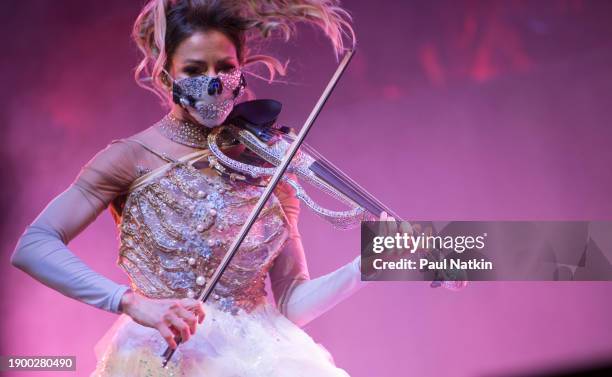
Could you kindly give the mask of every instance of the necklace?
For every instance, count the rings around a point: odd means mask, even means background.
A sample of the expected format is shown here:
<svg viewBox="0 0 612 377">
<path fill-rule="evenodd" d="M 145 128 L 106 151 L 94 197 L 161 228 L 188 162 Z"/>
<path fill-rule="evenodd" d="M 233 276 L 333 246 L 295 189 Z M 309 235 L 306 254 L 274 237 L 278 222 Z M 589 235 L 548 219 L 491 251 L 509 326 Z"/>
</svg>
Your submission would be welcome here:
<svg viewBox="0 0 612 377">
<path fill-rule="evenodd" d="M 208 148 L 207 139 L 210 129 L 204 126 L 195 124 L 187 121 L 177 119 L 172 113 L 168 113 L 156 124 L 156 128 L 165 136 L 178 143 L 192 147 L 204 149 Z"/>
</svg>

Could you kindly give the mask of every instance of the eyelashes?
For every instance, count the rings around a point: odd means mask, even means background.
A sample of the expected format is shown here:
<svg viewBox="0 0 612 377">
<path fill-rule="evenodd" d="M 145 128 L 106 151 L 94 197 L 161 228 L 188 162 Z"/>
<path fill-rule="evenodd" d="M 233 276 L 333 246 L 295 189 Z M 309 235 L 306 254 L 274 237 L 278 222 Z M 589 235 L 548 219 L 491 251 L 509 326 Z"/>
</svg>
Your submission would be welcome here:
<svg viewBox="0 0 612 377">
<path fill-rule="evenodd" d="M 224 64 L 219 67 L 219 71 L 229 71 L 235 68 L 235 65 L 233 64 Z"/>
<path fill-rule="evenodd" d="M 191 76 L 195 75 L 204 74 L 205 74 L 204 69 L 203 71 L 200 67 L 192 66 L 188 66 L 183 69 L 184 73 Z M 236 68 L 236 66 L 232 64 L 228 64 L 230 65 L 224 65 L 217 68 L 216 71 L 226 73 Z"/>
<path fill-rule="evenodd" d="M 199 69 L 195 68 L 184 68 L 183 71 L 186 74 L 190 75 L 194 75 L 198 73 Z"/>
</svg>

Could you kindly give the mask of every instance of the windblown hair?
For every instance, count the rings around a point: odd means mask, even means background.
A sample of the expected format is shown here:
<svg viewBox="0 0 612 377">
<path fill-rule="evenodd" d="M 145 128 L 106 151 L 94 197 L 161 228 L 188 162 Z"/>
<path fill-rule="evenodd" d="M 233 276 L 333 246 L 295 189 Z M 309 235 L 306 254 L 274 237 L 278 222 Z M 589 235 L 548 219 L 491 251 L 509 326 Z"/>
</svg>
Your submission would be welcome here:
<svg viewBox="0 0 612 377">
<path fill-rule="evenodd" d="M 351 23 L 352 19 L 349 13 L 339 6 L 339 0 L 150 0 L 143 8 L 133 25 L 132 37 L 144 56 L 136 68 L 134 76 L 138 85 L 153 92 L 161 98 L 163 103 L 170 104 L 167 88 L 170 84 L 162 69 L 168 70 L 173 54 L 181 42 L 196 32 L 214 30 L 224 33 L 235 45 L 240 66 L 248 71 L 248 67 L 257 63 L 263 64 L 269 72 L 268 81 L 272 82 L 277 74 L 285 76 L 287 64 L 283 65 L 278 59 L 268 55 L 255 53 L 250 50 L 257 43 L 276 35 L 287 41 L 297 33 L 297 23 L 306 23 L 322 30 L 330 40 L 337 60 L 345 48 L 344 38 L 348 38 L 354 48 L 356 40 Z"/>
</svg>

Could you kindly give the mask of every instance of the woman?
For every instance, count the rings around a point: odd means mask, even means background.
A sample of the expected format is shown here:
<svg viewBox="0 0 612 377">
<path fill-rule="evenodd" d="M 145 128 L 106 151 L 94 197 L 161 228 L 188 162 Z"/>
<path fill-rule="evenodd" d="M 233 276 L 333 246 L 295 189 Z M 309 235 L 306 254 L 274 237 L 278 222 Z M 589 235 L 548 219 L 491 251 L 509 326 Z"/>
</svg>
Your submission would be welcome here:
<svg viewBox="0 0 612 377">
<path fill-rule="evenodd" d="M 112 141 L 86 164 L 70 187 L 54 199 L 24 232 L 13 255 L 12 263 L 43 283 L 72 298 L 121 316 L 97 345 L 98 366 L 91 376 L 346 376 L 323 347 L 299 328 L 367 284 L 360 280 L 359 256 L 330 274 L 310 280 L 297 223 L 300 204 L 287 184 L 279 185 L 208 301 L 202 304 L 197 298 L 264 188 L 219 173 L 212 162 L 206 141 L 209 133 L 224 122 L 235 104 L 246 89 L 244 75 L 254 63 L 264 63 L 272 76 L 285 73 L 283 65 L 272 57 L 249 53 L 259 37 L 264 38 L 278 30 L 288 38 L 297 22 L 311 23 L 323 29 L 338 53 L 343 50 L 342 36 L 353 36 L 349 15 L 332 0 L 286 1 L 175 1 L 153 0 L 146 4 L 134 25 L 133 38 L 144 56 L 135 73 L 138 83 L 159 95 L 171 109 L 168 114 L 152 126 L 128 138 Z M 108 207 L 118 225 L 120 245 L 118 263 L 129 275 L 130 287 L 116 283 L 94 272 L 65 246 Z M 176 347 L 174 337 L 180 334 L 183 340 L 167 367 L 162 369 L 160 356 L 167 346 Z M 226 153 L 238 159 L 245 158 L 244 148 L 223 144 Z M 269 275 L 276 306 L 266 300 L 265 278 Z M 143 73 L 151 75 L 146 85 L 140 78 Z"/>
</svg>

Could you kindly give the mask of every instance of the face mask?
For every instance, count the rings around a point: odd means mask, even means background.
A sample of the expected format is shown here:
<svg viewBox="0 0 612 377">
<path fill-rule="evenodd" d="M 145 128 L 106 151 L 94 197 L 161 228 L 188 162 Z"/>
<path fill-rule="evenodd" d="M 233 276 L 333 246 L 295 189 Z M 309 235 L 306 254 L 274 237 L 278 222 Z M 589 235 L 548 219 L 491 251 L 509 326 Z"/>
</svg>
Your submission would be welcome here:
<svg viewBox="0 0 612 377">
<path fill-rule="evenodd" d="M 203 75 L 185 78 L 178 80 L 172 80 L 172 86 L 173 102 L 178 104 L 185 108 L 188 112 L 198 123 L 211 128 L 222 124 L 233 108 L 237 100 L 243 93 L 246 86 L 246 81 L 243 73 L 238 67 L 227 73 L 220 73 L 216 76 L 211 76 Z"/>
</svg>

